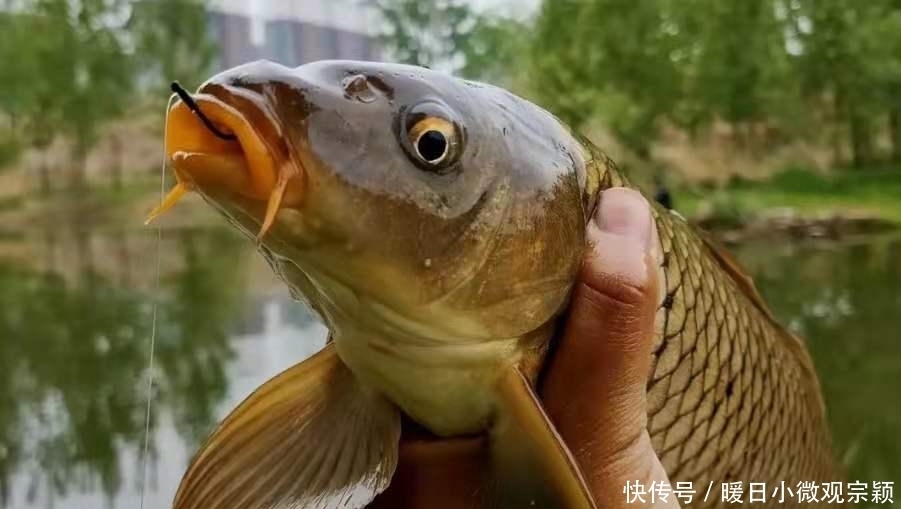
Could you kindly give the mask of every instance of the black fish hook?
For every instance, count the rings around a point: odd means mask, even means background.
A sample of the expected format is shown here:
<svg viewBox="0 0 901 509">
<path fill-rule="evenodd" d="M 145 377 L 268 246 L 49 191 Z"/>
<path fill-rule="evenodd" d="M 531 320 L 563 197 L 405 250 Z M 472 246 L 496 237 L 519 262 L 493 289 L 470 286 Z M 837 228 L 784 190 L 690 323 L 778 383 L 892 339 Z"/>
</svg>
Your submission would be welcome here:
<svg viewBox="0 0 901 509">
<path fill-rule="evenodd" d="M 227 140 L 237 140 L 236 135 L 224 133 L 215 127 L 215 126 L 202 112 L 196 103 L 187 91 L 179 85 L 178 81 L 173 81 L 170 86 L 171 90 L 188 106 L 190 110 L 196 114 L 204 124 L 212 133 L 221 138 Z"/>
</svg>

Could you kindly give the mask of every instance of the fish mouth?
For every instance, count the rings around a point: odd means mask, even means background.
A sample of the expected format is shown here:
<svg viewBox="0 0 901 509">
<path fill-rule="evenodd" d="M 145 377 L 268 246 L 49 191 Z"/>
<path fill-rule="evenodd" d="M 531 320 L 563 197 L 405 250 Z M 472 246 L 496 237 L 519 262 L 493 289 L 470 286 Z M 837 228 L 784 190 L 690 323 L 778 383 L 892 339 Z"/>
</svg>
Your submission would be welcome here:
<svg viewBox="0 0 901 509">
<path fill-rule="evenodd" d="M 247 199 L 265 201 L 266 206 L 257 240 L 261 239 L 272 225 L 279 209 L 286 206 L 299 207 L 304 194 L 306 173 L 299 159 L 282 134 L 280 124 L 262 96 L 254 91 L 210 83 L 193 95 L 180 91 L 181 99 L 168 109 L 165 126 L 165 156 L 176 177 L 176 185 L 148 215 L 147 224 L 169 210 L 186 194 L 191 191 L 220 193 L 224 191 Z"/>
</svg>

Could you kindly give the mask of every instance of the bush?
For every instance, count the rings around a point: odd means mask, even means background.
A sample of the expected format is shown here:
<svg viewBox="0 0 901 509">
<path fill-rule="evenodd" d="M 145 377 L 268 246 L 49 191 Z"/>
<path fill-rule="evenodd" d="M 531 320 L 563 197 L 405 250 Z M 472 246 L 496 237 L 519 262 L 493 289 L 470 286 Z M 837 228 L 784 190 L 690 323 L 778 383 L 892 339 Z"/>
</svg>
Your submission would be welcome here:
<svg viewBox="0 0 901 509">
<path fill-rule="evenodd" d="M 698 214 L 703 224 L 707 227 L 718 229 L 738 228 L 744 226 L 753 216 L 752 208 L 741 198 L 730 192 L 724 190 L 714 192 L 699 205 Z"/>
<path fill-rule="evenodd" d="M 834 179 L 808 169 L 804 169 L 795 167 L 791 167 L 784 170 L 773 175 L 769 181 L 769 185 L 781 191 L 796 193 L 825 194 L 835 192 L 840 184 Z"/>
<path fill-rule="evenodd" d="M 18 159 L 22 152 L 21 144 L 15 139 L 11 137 L 4 136 L 0 138 L 0 172 L 12 166 Z"/>
</svg>

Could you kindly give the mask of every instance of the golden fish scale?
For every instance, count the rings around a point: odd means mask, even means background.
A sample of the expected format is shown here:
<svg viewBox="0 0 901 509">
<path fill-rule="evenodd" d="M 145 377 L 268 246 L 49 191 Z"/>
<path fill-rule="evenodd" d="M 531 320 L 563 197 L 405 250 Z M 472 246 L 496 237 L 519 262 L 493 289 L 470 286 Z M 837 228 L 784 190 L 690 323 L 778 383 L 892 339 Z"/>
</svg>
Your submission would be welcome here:
<svg viewBox="0 0 901 509">
<path fill-rule="evenodd" d="M 782 482 L 793 490 L 796 503 L 798 482 L 829 482 L 842 480 L 835 466 L 818 383 L 805 372 L 806 359 L 789 343 L 795 340 L 775 326 L 709 253 L 706 246 L 682 219 L 665 211 L 655 213 L 664 258 L 659 271 L 662 297 L 658 310 L 653 365 L 648 384 L 648 427 L 652 441 L 673 483 L 690 481 L 697 494 L 692 504 L 701 507 L 735 506 L 722 501 L 721 483 L 742 481 L 742 502 L 749 503 L 750 482 L 766 484 L 767 504 L 756 502 L 755 506 L 790 506 L 787 491 L 784 503 L 769 499 Z M 702 502 L 710 482 L 714 482 L 707 502 Z M 806 501 L 804 507 L 816 506 Z"/>
<path fill-rule="evenodd" d="M 754 500 L 753 507 L 834 507 L 846 504 L 823 501 L 821 483 L 846 481 L 835 459 L 819 385 L 807 348 L 759 309 L 749 291 L 732 277 L 692 226 L 680 217 L 657 206 L 653 207 L 663 256 L 658 272 L 660 288 L 651 372 L 648 382 L 648 428 L 652 442 L 675 488 L 679 482 L 690 482 L 694 495 L 690 505 L 680 500 L 683 506 L 711 508 L 734 507 L 738 504 L 723 501 L 722 483 L 741 482 L 741 504 L 750 504 L 750 483 L 765 483 L 765 502 Z M 633 187 L 607 156 L 587 143 L 591 157 L 588 187 L 607 188 L 620 186 Z M 798 502 L 799 482 L 817 483 L 816 502 Z M 843 487 L 840 499 L 848 500 Z M 784 499 L 777 491 L 784 487 Z"/>
</svg>

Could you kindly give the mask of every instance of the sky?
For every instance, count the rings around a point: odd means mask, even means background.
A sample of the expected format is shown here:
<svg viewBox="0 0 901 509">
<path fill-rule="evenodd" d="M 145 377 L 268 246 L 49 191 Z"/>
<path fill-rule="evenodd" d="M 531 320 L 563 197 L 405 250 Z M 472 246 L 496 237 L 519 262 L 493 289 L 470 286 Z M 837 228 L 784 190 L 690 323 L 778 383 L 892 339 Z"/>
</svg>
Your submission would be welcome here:
<svg viewBox="0 0 901 509">
<path fill-rule="evenodd" d="M 478 9 L 486 9 L 501 8 L 503 9 L 514 8 L 520 11 L 526 10 L 530 11 L 537 7 L 539 0 L 468 0 L 471 5 Z"/>
</svg>

